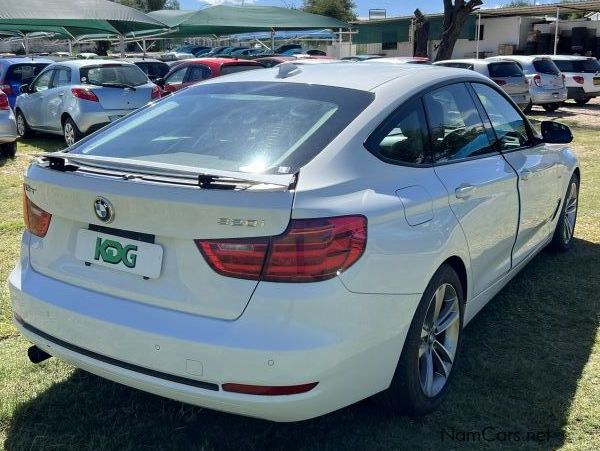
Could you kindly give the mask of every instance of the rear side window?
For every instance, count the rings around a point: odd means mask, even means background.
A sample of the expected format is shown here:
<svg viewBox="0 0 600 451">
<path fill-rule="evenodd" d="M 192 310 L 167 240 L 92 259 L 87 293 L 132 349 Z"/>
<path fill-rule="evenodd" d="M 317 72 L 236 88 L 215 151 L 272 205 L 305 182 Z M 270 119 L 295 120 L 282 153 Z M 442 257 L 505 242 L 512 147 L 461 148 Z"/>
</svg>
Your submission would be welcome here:
<svg viewBox="0 0 600 451">
<path fill-rule="evenodd" d="M 80 74 L 81 82 L 94 85 L 121 85 L 138 86 L 148 82 L 147 76 L 141 69 L 134 65 L 128 65 L 109 64 L 80 68 Z"/>
<path fill-rule="evenodd" d="M 425 118 L 421 101 L 418 99 L 410 102 L 402 108 L 400 112 L 394 115 L 393 119 L 386 124 L 382 134 L 377 134 L 374 140 L 369 139 L 367 143 L 367 148 L 386 161 L 393 163 L 423 164 L 430 163 L 428 153 L 428 139 L 427 124 Z"/>
<path fill-rule="evenodd" d="M 556 65 L 549 59 L 539 59 L 533 61 L 533 66 L 536 72 L 543 74 L 554 75 L 559 75 L 560 72 Z"/>
<path fill-rule="evenodd" d="M 226 75 L 250 70 L 261 69 L 262 67 L 263 66 L 253 65 L 223 65 L 221 68 L 221 75 Z"/>
<path fill-rule="evenodd" d="M 476 106 L 465 84 L 455 84 L 443 87 L 427 94 L 423 97 L 430 128 L 434 162 L 445 162 L 494 153 L 488 136 Z"/>
<path fill-rule="evenodd" d="M 489 86 L 477 83 L 473 83 L 472 85 L 488 116 L 491 122 L 500 145 L 500 149 L 504 151 L 510 151 L 524 146 L 529 143 L 529 137 L 527 127 L 523 118 L 515 108 L 499 93 Z"/>
<path fill-rule="evenodd" d="M 209 78 L 211 75 L 211 71 L 209 67 L 195 65 L 197 66 L 190 66 L 188 74 L 187 82 L 193 82 L 203 80 Z"/>
<path fill-rule="evenodd" d="M 131 114 L 114 125 L 104 128 L 92 138 L 73 150 L 78 153 L 174 164 L 200 168 L 257 173 L 294 173 L 321 151 L 353 121 L 373 101 L 374 93 L 351 89 L 305 84 L 266 82 L 224 83 L 199 84 Z"/>
<path fill-rule="evenodd" d="M 60 87 L 63 86 L 67 86 L 71 84 L 71 73 L 70 69 L 62 68 L 57 68 L 55 72 L 54 78 L 52 82 L 52 88 Z"/>
<path fill-rule="evenodd" d="M 520 77 L 523 77 L 523 73 L 520 67 L 516 63 L 508 62 L 500 62 L 498 63 L 490 63 L 488 66 L 490 77 L 495 78 Z"/>
<path fill-rule="evenodd" d="M 10 66 L 7 72 L 6 78 L 5 82 L 14 82 L 18 83 L 29 82 L 39 74 L 49 64 L 40 63 L 38 64 L 18 64 Z"/>
<path fill-rule="evenodd" d="M 170 84 L 179 84 L 183 83 L 183 81 L 187 72 L 188 68 L 187 67 L 183 67 L 178 69 L 172 73 L 166 78 L 166 82 Z"/>
<path fill-rule="evenodd" d="M 600 63 L 596 59 L 590 58 L 591 59 L 579 60 L 553 60 L 554 62 L 561 72 L 588 73 L 593 73 L 600 72 Z"/>
</svg>

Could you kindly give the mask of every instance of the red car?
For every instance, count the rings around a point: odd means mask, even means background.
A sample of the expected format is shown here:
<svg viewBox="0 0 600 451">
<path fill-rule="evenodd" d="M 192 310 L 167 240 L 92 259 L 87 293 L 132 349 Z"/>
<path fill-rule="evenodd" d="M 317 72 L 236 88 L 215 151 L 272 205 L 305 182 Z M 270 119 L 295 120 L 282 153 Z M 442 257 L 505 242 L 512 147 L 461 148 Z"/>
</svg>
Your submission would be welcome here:
<svg viewBox="0 0 600 451">
<path fill-rule="evenodd" d="M 162 81 L 156 81 L 161 85 L 164 94 L 168 94 L 203 80 L 220 76 L 248 70 L 260 69 L 264 67 L 259 63 L 254 61 L 233 59 L 229 58 L 201 58 L 186 60 L 169 71 Z"/>
</svg>

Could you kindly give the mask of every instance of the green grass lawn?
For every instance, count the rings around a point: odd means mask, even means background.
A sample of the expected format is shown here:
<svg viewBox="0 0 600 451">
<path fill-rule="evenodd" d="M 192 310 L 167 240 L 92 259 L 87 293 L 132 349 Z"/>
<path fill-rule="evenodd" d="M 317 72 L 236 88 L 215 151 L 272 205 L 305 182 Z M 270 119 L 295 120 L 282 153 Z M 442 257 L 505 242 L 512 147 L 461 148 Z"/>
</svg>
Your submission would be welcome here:
<svg viewBox="0 0 600 451">
<path fill-rule="evenodd" d="M 21 213 L 22 174 L 32 153 L 61 148 L 61 140 L 48 136 L 20 144 L 17 159 L 0 161 L 0 440 L 8 450 L 184 449 L 189 450 L 232 449 L 325 449 L 329 450 L 366 449 L 461 449 L 472 448 L 593 450 L 600 441 L 600 336 L 598 332 L 600 305 L 600 152 L 598 128 L 576 127 L 574 148 L 581 160 L 582 184 L 575 245 L 571 253 L 556 255 L 545 251 L 537 257 L 492 301 L 466 329 L 462 359 L 451 392 L 439 410 L 424 418 L 413 419 L 386 413 L 371 402 L 365 401 L 321 418 L 294 424 L 278 424 L 220 413 L 160 398 L 113 383 L 76 369 L 55 359 L 36 365 L 30 364 L 25 354 L 29 344 L 19 336 L 11 323 L 11 311 L 6 279 L 17 257 L 22 224 Z M 481 431 L 485 428 L 501 432 L 549 432 L 549 441 L 531 443 L 498 440 L 478 443 L 461 441 L 464 431 Z M 447 436 L 453 429 L 458 440 L 451 441 Z"/>
</svg>

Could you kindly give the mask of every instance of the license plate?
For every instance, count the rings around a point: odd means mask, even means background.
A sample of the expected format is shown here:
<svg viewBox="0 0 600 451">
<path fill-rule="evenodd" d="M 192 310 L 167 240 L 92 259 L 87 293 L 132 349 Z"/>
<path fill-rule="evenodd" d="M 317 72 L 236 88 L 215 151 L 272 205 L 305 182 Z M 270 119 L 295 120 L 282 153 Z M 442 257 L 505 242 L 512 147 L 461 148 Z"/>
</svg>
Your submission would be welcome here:
<svg viewBox="0 0 600 451">
<path fill-rule="evenodd" d="M 160 276 L 162 264 L 163 248 L 158 245 L 84 229 L 78 231 L 76 246 L 76 258 L 85 262 L 118 270 L 154 279 Z"/>
<path fill-rule="evenodd" d="M 594 85 L 600 85 L 600 77 L 594 77 L 593 82 Z"/>
</svg>

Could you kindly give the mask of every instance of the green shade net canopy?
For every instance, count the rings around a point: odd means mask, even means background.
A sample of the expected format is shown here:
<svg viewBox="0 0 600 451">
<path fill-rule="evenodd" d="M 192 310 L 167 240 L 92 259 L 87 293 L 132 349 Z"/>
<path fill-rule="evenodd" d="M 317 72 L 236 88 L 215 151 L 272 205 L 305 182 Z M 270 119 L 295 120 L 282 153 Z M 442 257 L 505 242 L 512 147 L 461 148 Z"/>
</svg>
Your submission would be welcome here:
<svg viewBox="0 0 600 451">
<path fill-rule="evenodd" d="M 167 27 L 162 23 L 135 9 L 105 0 L 0 0 L 0 31 L 11 31 L 25 33 L 42 31 L 51 32 L 70 37 L 76 37 L 84 35 L 103 33 L 121 35 L 133 34 L 146 30 L 163 30 Z"/>
<path fill-rule="evenodd" d="M 329 29 L 349 28 L 349 24 L 330 17 L 307 13 L 303 11 L 279 7 L 263 6 L 234 6 L 218 5 L 194 11 L 185 11 L 163 10 L 152 12 L 148 15 L 173 29 L 168 37 L 182 37 L 206 35 L 218 35 L 265 31 L 286 30 Z"/>
</svg>

